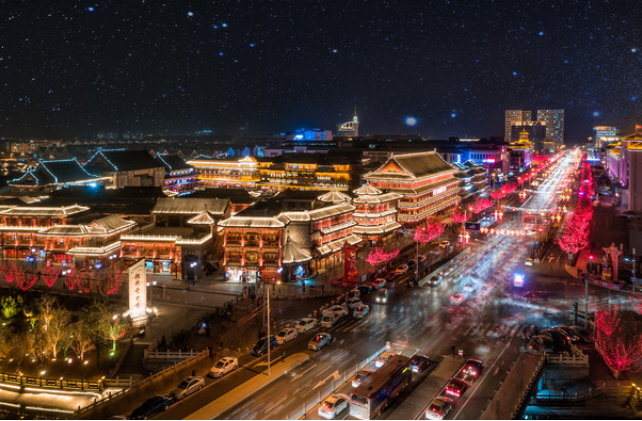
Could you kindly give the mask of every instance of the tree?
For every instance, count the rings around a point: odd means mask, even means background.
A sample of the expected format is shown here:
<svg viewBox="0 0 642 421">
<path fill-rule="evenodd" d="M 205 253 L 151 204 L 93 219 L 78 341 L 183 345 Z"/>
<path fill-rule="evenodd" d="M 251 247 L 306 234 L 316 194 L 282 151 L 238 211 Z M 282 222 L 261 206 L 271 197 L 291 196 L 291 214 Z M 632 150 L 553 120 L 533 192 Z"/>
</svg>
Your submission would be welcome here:
<svg viewBox="0 0 642 421">
<path fill-rule="evenodd" d="M 19 294 L 16 298 L 9 296 L 2 297 L 0 300 L 0 304 L 2 308 L 2 314 L 6 319 L 10 319 L 20 313 L 22 308 L 24 304 L 24 300 Z"/>
<path fill-rule="evenodd" d="M 641 370 L 642 350 L 642 316 L 630 310 L 618 311 L 617 307 L 600 309 L 596 314 L 595 320 L 596 326 L 596 347 L 611 370 L 615 372 L 616 378 L 621 371 L 634 372 Z"/>
<path fill-rule="evenodd" d="M 54 309 L 58 307 L 58 301 L 56 297 L 48 294 L 39 299 L 36 304 L 36 310 L 40 319 L 42 324 L 42 328 L 43 332 L 47 331 L 54 317 Z"/>
<path fill-rule="evenodd" d="M 376 247 L 374 251 L 371 251 L 368 255 L 365 260 L 373 266 L 375 266 L 380 263 L 386 262 L 392 259 L 398 255 L 400 251 L 398 248 L 394 251 L 390 252 L 386 252 L 383 248 Z"/>
<path fill-rule="evenodd" d="M 451 215 L 451 217 L 452 221 L 456 224 L 460 224 L 466 222 L 468 218 L 466 213 L 461 211 L 462 210 L 455 210 Z"/>
<path fill-rule="evenodd" d="M 443 233 L 445 229 L 444 225 L 438 222 L 428 222 L 425 228 L 418 227 L 415 231 L 414 238 L 416 242 L 426 243 L 431 241 L 439 237 Z"/>
<path fill-rule="evenodd" d="M 72 349 L 78 356 L 80 360 L 84 360 L 84 354 L 90 350 L 94 347 L 93 337 L 94 335 L 92 333 L 83 321 L 78 321 L 70 326 L 70 330 L 71 342 L 70 346 Z"/>
<path fill-rule="evenodd" d="M 477 214 L 492 206 L 494 202 L 493 201 L 492 199 L 488 198 L 477 198 L 471 209 L 473 213 Z"/>
<path fill-rule="evenodd" d="M 95 335 L 104 339 L 111 340 L 113 349 L 115 352 L 116 345 L 116 341 L 124 337 L 132 326 L 129 320 L 121 318 L 118 314 L 114 314 L 107 305 L 99 301 L 95 301 L 89 309 L 89 313 L 87 319 L 88 325 L 90 329 Z"/>
<path fill-rule="evenodd" d="M 46 355 L 50 355 L 54 358 L 57 358 L 59 346 L 63 340 L 66 340 L 69 336 L 69 323 L 71 318 L 68 310 L 60 307 L 55 307 L 52 311 L 52 318 L 46 331 L 43 331 L 43 335 L 45 340 L 45 349 L 44 351 Z"/>
</svg>

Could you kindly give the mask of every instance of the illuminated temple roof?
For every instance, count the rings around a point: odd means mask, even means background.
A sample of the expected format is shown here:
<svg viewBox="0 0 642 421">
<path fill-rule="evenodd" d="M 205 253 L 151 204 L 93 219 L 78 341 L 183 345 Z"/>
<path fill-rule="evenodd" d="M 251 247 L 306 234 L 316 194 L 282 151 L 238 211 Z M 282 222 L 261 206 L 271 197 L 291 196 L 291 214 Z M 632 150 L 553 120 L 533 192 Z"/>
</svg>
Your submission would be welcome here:
<svg viewBox="0 0 642 421">
<path fill-rule="evenodd" d="M 413 180 L 446 173 L 455 173 L 456 169 L 449 164 L 435 151 L 395 155 L 392 156 L 378 169 L 365 175 L 364 178 L 369 179 L 390 179 Z"/>
<path fill-rule="evenodd" d="M 229 205 L 229 199 L 217 198 L 203 198 L 181 197 L 165 197 L 159 199 L 155 207 L 153 208 L 152 213 L 157 214 L 186 214 L 197 215 L 206 210 L 210 215 L 223 216 L 226 212 Z"/>
<path fill-rule="evenodd" d="M 285 264 L 301 263 L 306 262 L 312 260 L 311 254 L 296 243 L 288 238 L 287 242 L 283 248 L 283 257 L 282 262 Z"/>
<path fill-rule="evenodd" d="M 332 190 L 318 197 L 319 200 L 326 203 L 337 203 L 348 202 L 352 199 L 347 195 L 336 190 Z"/>
<path fill-rule="evenodd" d="M 642 149 L 642 133 L 638 132 L 636 132 L 629 135 L 622 137 L 621 141 L 626 142 L 626 145 L 627 149 L 639 150 Z"/>
</svg>

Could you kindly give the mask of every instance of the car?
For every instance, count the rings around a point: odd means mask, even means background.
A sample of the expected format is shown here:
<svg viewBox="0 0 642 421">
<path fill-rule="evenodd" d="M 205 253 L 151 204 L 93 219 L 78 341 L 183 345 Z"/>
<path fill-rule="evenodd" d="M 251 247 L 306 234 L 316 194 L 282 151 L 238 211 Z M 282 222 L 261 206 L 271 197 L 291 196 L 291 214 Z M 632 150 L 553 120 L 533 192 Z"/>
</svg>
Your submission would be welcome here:
<svg viewBox="0 0 642 421">
<path fill-rule="evenodd" d="M 382 288 L 377 292 L 375 300 L 378 303 L 387 303 L 389 294 L 387 289 L 386 288 Z"/>
<path fill-rule="evenodd" d="M 426 419 L 441 420 L 446 417 L 453 407 L 453 402 L 451 399 L 444 396 L 439 396 L 433 400 L 425 412 Z"/>
<path fill-rule="evenodd" d="M 468 359 L 465 364 L 462 370 L 462 374 L 466 376 L 470 376 L 476 378 L 483 372 L 484 366 L 482 361 L 477 359 Z"/>
<path fill-rule="evenodd" d="M 398 274 L 404 274 L 408 272 L 409 268 L 408 264 L 400 264 L 395 271 Z"/>
<path fill-rule="evenodd" d="M 171 393 L 172 397 L 176 400 L 181 400 L 205 387 L 205 381 L 203 377 L 197 376 L 189 376 L 182 381 Z"/>
<path fill-rule="evenodd" d="M 431 277 L 428 283 L 430 286 L 435 287 L 439 286 L 441 283 L 443 278 L 441 277 L 443 276 L 435 275 Z"/>
<path fill-rule="evenodd" d="M 454 378 L 450 380 L 450 381 L 446 387 L 445 392 L 447 395 L 451 395 L 459 398 L 466 391 L 468 387 L 468 383 L 462 379 Z"/>
<path fill-rule="evenodd" d="M 238 369 L 239 365 L 238 359 L 234 357 L 224 357 L 219 360 L 210 370 L 208 376 L 214 378 L 220 378 L 229 373 Z"/>
<path fill-rule="evenodd" d="M 571 343 L 571 339 L 566 335 L 558 330 L 552 329 L 546 329 L 539 332 L 537 336 L 546 336 L 551 340 L 558 346 L 562 347 Z"/>
<path fill-rule="evenodd" d="M 475 291 L 476 285 L 471 280 L 464 285 L 463 290 L 464 292 L 471 293 Z"/>
<path fill-rule="evenodd" d="M 347 297 L 348 298 L 359 297 L 361 296 L 361 292 L 357 287 L 356 289 L 352 289 L 352 290 L 348 292 Z"/>
<path fill-rule="evenodd" d="M 292 328 L 286 328 L 278 332 L 276 336 L 277 344 L 281 345 L 291 340 L 296 338 L 298 336 L 298 332 L 296 329 Z"/>
<path fill-rule="evenodd" d="M 250 354 L 256 357 L 259 357 L 267 353 L 267 349 L 268 343 L 267 337 L 262 337 L 255 345 Z M 278 345 L 275 337 L 271 335 L 270 340 L 270 349 L 275 349 Z"/>
<path fill-rule="evenodd" d="M 372 289 L 378 290 L 382 288 L 387 284 L 387 280 L 384 278 L 378 278 L 374 280 L 371 285 Z"/>
<path fill-rule="evenodd" d="M 450 246 L 450 242 L 448 241 L 442 241 L 440 242 L 439 243 L 439 248 L 444 248 L 444 249 L 449 247 Z"/>
<path fill-rule="evenodd" d="M 305 333 L 311 330 L 317 326 L 318 322 L 319 321 L 315 318 L 301 318 L 295 327 L 299 333 Z"/>
<path fill-rule="evenodd" d="M 353 312 L 353 317 L 356 318 L 363 318 L 369 314 L 369 306 L 364 304 L 355 308 Z"/>
<path fill-rule="evenodd" d="M 351 297 L 353 298 L 348 298 L 345 303 L 346 305 L 349 309 L 353 309 L 361 305 L 363 305 L 363 303 L 359 297 Z"/>
<path fill-rule="evenodd" d="M 308 349 L 314 351 L 319 351 L 325 346 L 329 344 L 332 340 L 332 336 L 329 333 L 323 332 L 316 335 L 312 338 L 308 344 Z"/>
<path fill-rule="evenodd" d="M 429 357 L 426 355 L 416 354 L 411 357 L 409 364 L 409 367 L 413 372 L 418 373 L 422 372 L 426 368 L 427 368 L 430 362 Z"/>
<path fill-rule="evenodd" d="M 527 266 L 533 266 L 533 259 L 531 258 L 527 258 L 524 263 L 526 267 Z"/>
<path fill-rule="evenodd" d="M 361 285 L 356 288 L 357 289 L 360 291 L 361 295 L 366 295 L 370 293 L 372 289 L 370 285 Z"/>
<path fill-rule="evenodd" d="M 374 372 L 371 370 L 364 369 L 359 371 L 352 380 L 351 385 L 352 383 L 352 387 L 356 388 L 357 387 L 367 378 Z"/>
<path fill-rule="evenodd" d="M 375 366 L 378 368 L 382 367 L 390 358 L 391 357 L 397 355 L 397 354 L 386 352 L 385 352 L 378 356 L 375 360 Z"/>
<path fill-rule="evenodd" d="M 427 261 L 427 259 L 428 259 L 426 255 L 420 255 L 419 258 L 419 263 L 423 263 Z"/>
<path fill-rule="evenodd" d="M 458 304 L 462 304 L 466 298 L 466 293 L 465 293 L 461 291 L 456 291 L 450 298 L 451 304 L 458 305 Z"/>
<path fill-rule="evenodd" d="M 581 342 L 590 343 L 592 342 L 591 335 L 589 331 L 581 327 L 577 326 L 555 326 L 553 329 L 558 331 L 565 335 L 572 343 L 576 343 Z"/>
<path fill-rule="evenodd" d="M 167 394 L 160 395 L 160 394 L 152 397 L 147 400 L 141 405 L 132 412 L 129 419 L 147 419 L 152 417 L 160 413 L 168 410 L 170 406 L 174 403 L 174 399 L 171 395 Z"/>
<path fill-rule="evenodd" d="M 324 311 L 325 312 L 329 311 L 333 312 L 341 317 L 346 316 L 347 316 L 349 312 L 347 307 L 345 306 L 339 305 L 335 305 Z"/>
<path fill-rule="evenodd" d="M 348 408 L 349 404 L 349 397 L 344 394 L 332 394 L 327 398 L 319 405 L 318 414 L 323 417 L 327 419 L 332 419 Z"/>
</svg>

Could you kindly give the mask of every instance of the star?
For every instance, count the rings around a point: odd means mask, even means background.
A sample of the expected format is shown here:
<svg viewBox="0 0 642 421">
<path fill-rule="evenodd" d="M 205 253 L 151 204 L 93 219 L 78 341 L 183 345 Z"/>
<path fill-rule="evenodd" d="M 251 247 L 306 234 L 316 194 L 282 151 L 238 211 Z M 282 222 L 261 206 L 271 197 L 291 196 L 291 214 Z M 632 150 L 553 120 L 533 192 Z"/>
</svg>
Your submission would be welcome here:
<svg viewBox="0 0 642 421">
<path fill-rule="evenodd" d="M 94 12 L 95 10 L 95 8 L 91 6 L 89 6 L 88 8 L 87 6 L 87 11 L 90 12 Z"/>
<path fill-rule="evenodd" d="M 416 118 L 412 116 L 409 116 L 405 118 L 405 124 L 408 126 L 412 127 L 416 126 L 418 122 Z"/>
<path fill-rule="evenodd" d="M 194 13 L 192 11 L 188 11 L 187 14 L 188 17 L 190 17 L 194 16 Z"/>
</svg>

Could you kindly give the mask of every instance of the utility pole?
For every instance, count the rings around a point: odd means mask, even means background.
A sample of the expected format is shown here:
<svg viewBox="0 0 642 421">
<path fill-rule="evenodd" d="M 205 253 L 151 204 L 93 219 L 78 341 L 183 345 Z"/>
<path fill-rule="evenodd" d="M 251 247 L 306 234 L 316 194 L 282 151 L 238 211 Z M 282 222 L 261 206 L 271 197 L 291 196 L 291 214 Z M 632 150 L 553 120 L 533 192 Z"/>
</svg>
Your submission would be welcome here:
<svg viewBox="0 0 642 421">
<path fill-rule="evenodd" d="M 589 299 L 588 297 L 589 291 L 589 287 L 588 278 L 585 273 L 583 275 L 585 283 L 585 314 L 584 327 L 588 329 L 588 316 L 589 318 L 588 311 L 588 303 Z"/>
<path fill-rule="evenodd" d="M 270 302 L 269 289 L 266 289 L 267 309 L 267 332 L 268 348 L 267 353 L 268 373 L 268 377 L 272 376 L 271 375 L 271 364 L 270 366 L 271 358 L 271 347 L 272 341 L 271 343 L 270 326 L 270 319 L 269 315 L 270 311 Z"/>
<path fill-rule="evenodd" d="M 637 288 L 636 268 L 636 249 L 632 247 L 632 286 L 634 292 Z"/>
</svg>

